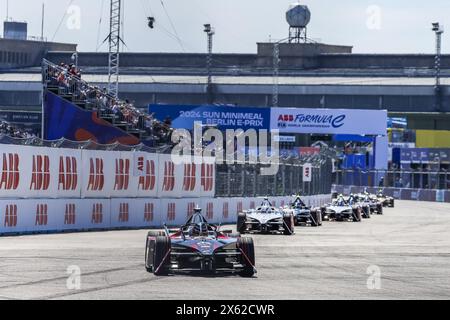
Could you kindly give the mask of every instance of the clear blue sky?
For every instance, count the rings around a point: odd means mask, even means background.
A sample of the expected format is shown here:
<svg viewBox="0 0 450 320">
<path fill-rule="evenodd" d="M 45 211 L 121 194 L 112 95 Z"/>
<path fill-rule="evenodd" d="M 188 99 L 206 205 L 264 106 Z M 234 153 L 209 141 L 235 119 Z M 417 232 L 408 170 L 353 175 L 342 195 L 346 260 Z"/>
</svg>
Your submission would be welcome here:
<svg viewBox="0 0 450 320">
<path fill-rule="evenodd" d="M 206 50 L 206 42 L 202 24 L 209 22 L 216 27 L 215 52 L 252 53 L 256 51 L 256 42 L 268 41 L 269 37 L 280 39 L 287 36 L 288 28 L 285 18 L 285 12 L 288 6 L 297 0 L 124 0 L 124 37 L 127 47 L 126 51 L 179 52 L 202 52 Z M 300 2 L 308 5 L 312 12 L 312 18 L 309 28 L 309 36 L 314 39 L 333 44 L 353 45 L 355 53 L 430 53 L 434 51 L 434 39 L 431 29 L 431 22 L 439 21 L 448 27 L 448 32 L 444 34 L 443 50 L 446 54 L 450 48 L 450 0 L 425 1 L 421 0 L 343 0 L 339 1 L 327 0 L 309 0 Z M 107 35 L 109 22 L 108 17 L 109 0 L 10 0 L 9 9 L 9 16 L 15 20 L 29 21 L 29 35 L 40 35 L 42 2 L 46 3 L 46 14 L 45 33 L 49 40 L 78 43 L 80 51 L 95 51 Z M 155 29 L 151 30 L 146 26 L 146 18 L 152 14 L 156 19 Z M 6 16 L 6 0 L 0 0 L 0 14 L 2 21 Z M 64 16 L 70 3 L 76 6 L 72 14 Z M 76 8 L 81 11 L 77 20 Z M 99 50 L 104 51 L 108 48 L 104 45 Z M 177 40 L 175 34 L 180 38 L 181 42 Z"/>
</svg>

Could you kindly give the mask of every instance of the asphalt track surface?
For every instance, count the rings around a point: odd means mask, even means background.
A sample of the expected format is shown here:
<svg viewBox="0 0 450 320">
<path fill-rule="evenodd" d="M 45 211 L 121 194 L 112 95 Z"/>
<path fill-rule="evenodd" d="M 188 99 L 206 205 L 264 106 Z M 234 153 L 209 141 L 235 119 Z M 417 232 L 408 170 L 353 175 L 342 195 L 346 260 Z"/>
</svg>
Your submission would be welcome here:
<svg viewBox="0 0 450 320">
<path fill-rule="evenodd" d="M 450 299 L 450 204 L 398 201 L 396 209 L 386 209 L 385 215 L 373 217 L 360 223 L 344 222 L 325 222 L 322 228 L 297 227 L 295 236 L 258 235 L 254 237 L 256 248 L 258 274 L 254 278 L 246 279 L 235 276 L 194 276 L 182 275 L 159 277 L 146 273 L 143 263 L 146 230 L 28 236 L 0 238 L 0 299 L 217 299 L 245 300 L 252 299 Z M 78 266 L 81 271 L 81 288 L 77 290 L 68 290 L 67 283 L 69 266 Z M 380 290 L 368 285 L 368 269 L 380 271 Z"/>
</svg>

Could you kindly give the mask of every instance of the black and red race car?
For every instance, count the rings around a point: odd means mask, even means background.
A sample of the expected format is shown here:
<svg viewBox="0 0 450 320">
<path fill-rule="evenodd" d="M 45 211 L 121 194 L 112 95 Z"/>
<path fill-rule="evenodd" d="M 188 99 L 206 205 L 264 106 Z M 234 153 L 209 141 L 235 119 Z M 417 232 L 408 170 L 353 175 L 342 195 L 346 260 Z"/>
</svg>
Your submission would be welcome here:
<svg viewBox="0 0 450 320">
<path fill-rule="evenodd" d="M 209 224 L 201 213 L 202 209 L 196 208 L 194 213 L 187 223 L 177 230 L 153 231 L 149 232 L 146 240 L 145 263 L 146 270 L 157 276 L 164 275 L 178 271 L 192 272 L 199 271 L 207 273 L 222 273 L 229 272 L 237 274 L 243 277 L 251 277 L 256 273 L 254 244 L 252 238 L 242 237 L 237 233 L 233 234 L 229 231 L 220 231 L 220 227 Z"/>
</svg>

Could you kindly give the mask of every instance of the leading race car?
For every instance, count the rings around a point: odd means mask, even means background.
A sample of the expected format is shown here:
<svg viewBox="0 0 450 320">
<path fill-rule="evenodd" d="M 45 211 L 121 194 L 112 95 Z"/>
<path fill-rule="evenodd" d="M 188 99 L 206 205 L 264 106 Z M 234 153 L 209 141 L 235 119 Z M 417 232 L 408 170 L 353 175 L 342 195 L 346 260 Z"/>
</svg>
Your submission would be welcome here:
<svg viewBox="0 0 450 320">
<path fill-rule="evenodd" d="M 310 225 L 314 227 L 322 226 L 322 215 L 320 209 L 314 209 L 306 205 L 302 200 L 300 196 L 296 196 L 295 200 L 290 205 L 283 208 L 284 213 L 294 214 L 294 223 L 296 226 L 303 225 Z"/>
<path fill-rule="evenodd" d="M 246 210 L 238 214 L 237 229 L 241 234 L 250 233 L 281 233 L 285 235 L 294 235 L 294 216 L 292 212 L 285 212 L 281 209 L 275 208 L 271 203 L 268 198 L 264 198 L 264 199 L 260 206 L 255 209 Z"/>
<path fill-rule="evenodd" d="M 157 276 L 166 275 L 169 273 L 177 271 L 199 271 L 209 273 L 215 273 L 230 272 L 238 274 L 243 277 L 251 277 L 256 273 L 255 264 L 255 252 L 252 238 L 242 237 L 238 234 L 232 234 L 231 231 L 220 231 L 219 227 L 209 224 L 203 216 L 200 208 L 196 208 L 192 217 L 179 229 L 171 231 L 167 229 L 164 231 L 150 231 L 147 236 L 146 242 L 145 261 L 145 267 L 148 272 L 152 272 Z"/>
<path fill-rule="evenodd" d="M 337 199 L 333 199 L 332 203 L 325 206 L 321 208 L 322 216 L 323 220 L 348 221 L 361 222 L 362 218 L 362 208 L 357 205 L 351 205 L 344 199 L 343 195 L 339 195 Z"/>
</svg>

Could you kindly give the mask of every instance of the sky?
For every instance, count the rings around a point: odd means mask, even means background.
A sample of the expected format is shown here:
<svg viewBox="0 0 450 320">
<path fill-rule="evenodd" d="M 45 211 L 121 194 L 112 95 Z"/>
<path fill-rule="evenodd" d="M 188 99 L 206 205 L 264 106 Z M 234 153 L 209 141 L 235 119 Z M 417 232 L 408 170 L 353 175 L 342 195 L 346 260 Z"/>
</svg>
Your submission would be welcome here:
<svg viewBox="0 0 450 320">
<path fill-rule="evenodd" d="M 229 53 L 256 53 L 256 43 L 287 37 L 288 27 L 285 17 L 285 13 L 290 4 L 297 2 L 296 0 L 123 0 L 123 39 L 126 45 L 122 51 L 129 52 L 206 52 L 206 37 L 203 31 L 203 24 L 209 23 L 214 26 L 216 33 L 214 37 L 214 52 Z M 435 39 L 431 29 L 431 23 L 438 21 L 449 29 L 443 36 L 443 52 L 448 54 L 450 37 L 450 1 L 446 0 L 371 0 L 301 0 L 301 4 L 307 4 L 313 14 L 308 29 L 308 37 L 324 43 L 354 46 L 354 53 L 432 53 L 435 49 Z M 9 0 L 9 17 L 17 21 L 28 21 L 29 36 L 41 36 L 41 6 L 46 3 L 44 36 L 49 40 L 79 44 L 78 51 L 107 51 L 107 44 L 102 42 L 108 36 L 110 0 Z M 0 0 L 0 16 L 3 21 L 6 17 L 7 0 Z M 147 16 L 154 16 L 156 21 L 154 30 L 147 27 Z M 3 24 L 0 31 L 3 35 Z"/>
</svg>

